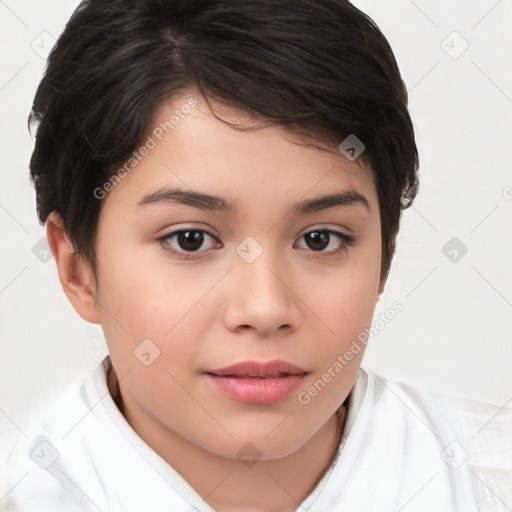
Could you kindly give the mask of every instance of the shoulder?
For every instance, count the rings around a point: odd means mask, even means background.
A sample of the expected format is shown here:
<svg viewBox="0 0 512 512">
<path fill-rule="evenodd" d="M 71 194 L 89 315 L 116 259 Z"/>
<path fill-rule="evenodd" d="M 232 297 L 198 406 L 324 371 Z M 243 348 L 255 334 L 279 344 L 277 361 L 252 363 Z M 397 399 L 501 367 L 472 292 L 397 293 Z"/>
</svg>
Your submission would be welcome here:
<svg viewBox="0 0 512 512">
<path fill-rule="evenodd" d="M 484 504 L 484 510 L 502 510 L 504 502 L 508 506 L 512 505 L 512 400 L 501 406 L 435 393 L 431 393 L 440 409 L 457 432 L 461 445 L 455 447 L 467 460 L 475 494 L 479 502 Z"/>
<path fill-rule="evenodd" d="M 3 484 L 6 488 L 3 493 L 6 497 L 1 501 L 2 511 L 29 510 L 47 511 L 45 510 L 88 511 L 91 505 L 78 488 L 74 489 L 73 476 L 67 469 L 79 464 L 85 473 L 89 473 L 87 452 L 87 442 L 80 424 L 88 417 L 88 430 L 93 430 L 94 415 L 88 414 L 94 406 L 93 397 L 86 391 L 93 384 L 94 374 L 78 379 L 59 395 L 45 404 L 7 451 L 6 460 L 6 477 Z M 103 361 L 95 372 L 102 370 Z"/>
<path fill-rule="evenodd" d="M 438 424 L 442 423 L 455 434 L 455 440 L 450 441 L 443 449 L 442 456 L 448 466 L 455 471 L 465 463 L 468 468 L 475 497 L 482 510 L 502 510 L 504 503 L 512 505 L 512 400 L 500 406 L 435 392 L 421 387 L 397 381 L 377 375 L 369 369 L 365 369 L 368 381 L 368 389 L 372 389 L 377 400 L 379 396 L 384 400 L 383 396 L 394 397 L 413 412 Z"/>
</svg>

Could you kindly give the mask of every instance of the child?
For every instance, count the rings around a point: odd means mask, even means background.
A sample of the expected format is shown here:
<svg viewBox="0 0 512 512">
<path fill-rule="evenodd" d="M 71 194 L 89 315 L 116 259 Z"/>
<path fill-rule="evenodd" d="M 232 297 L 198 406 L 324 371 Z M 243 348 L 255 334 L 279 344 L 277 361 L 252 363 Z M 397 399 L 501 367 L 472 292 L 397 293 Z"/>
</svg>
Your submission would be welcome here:
<svg viewBox="0 0 512 512">
<path fill-rule="evenodd" d="M 55 400 L 32 430 L 34 435 L 17 443 L 9 458 L 8 493 L 2 502 L 3 510 L 42 511 L 336 511 L 428 511 L 475 512 L 482 500 L 468 465 L 467 423 L 452 411 L 452 402 L 360 369 L 369 325 L 389 272 L 402 210 L 413 202 L 418 190 L 418 158 L 404 84 L 386 38 L 366 15 L 344 0 L 88 0 L 78 7 L 49 57 L 47 71 L 37 91 L 31 118 L 39 124 L 30 166 L 40 220 L 45 226 L 64 292 L 82 319 L 102 326 L 109 352 L 94 374 Z"/>
</svg>

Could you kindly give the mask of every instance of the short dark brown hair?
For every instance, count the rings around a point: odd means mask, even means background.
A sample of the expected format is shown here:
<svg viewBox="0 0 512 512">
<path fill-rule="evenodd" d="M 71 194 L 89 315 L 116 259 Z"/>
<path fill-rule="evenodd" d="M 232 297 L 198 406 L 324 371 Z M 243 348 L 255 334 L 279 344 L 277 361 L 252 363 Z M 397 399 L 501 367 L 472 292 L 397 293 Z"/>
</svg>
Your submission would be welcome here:
<svg viewBox="0 0 512 512">
<path fill-rule="evenodd" d="M 381 277 L 387 278 L 394 253 L 402 209 L 411 205 L 418 191 L 418 157 L 412 124 L 407 107 L 407 92 L 388 41 L 371 19 L 346 0 L 152 0 L 85 0 L 77 7 L 49 56 L 45 74 L 37 90 L 29 120 L 39 125 L 30 164 L 31 177 L 36 189 L 38 216 L 42 224 L 53 211 L 60 215 L 73 246 L 90 264 L 96 278 L 95 240 L 101 203 L 92 193 L 112 176 L 115 166 L 129 158 L 146 134 L 158 105 L 192 86 L 198 87 L 202 95 L 282 127 L 307 134 L 313 139 L 337 145 L 352 133 L 366 145 L 361 159 L 371 169 L 377 189 L 382 229 L 382 256 Z"/>
</svg>

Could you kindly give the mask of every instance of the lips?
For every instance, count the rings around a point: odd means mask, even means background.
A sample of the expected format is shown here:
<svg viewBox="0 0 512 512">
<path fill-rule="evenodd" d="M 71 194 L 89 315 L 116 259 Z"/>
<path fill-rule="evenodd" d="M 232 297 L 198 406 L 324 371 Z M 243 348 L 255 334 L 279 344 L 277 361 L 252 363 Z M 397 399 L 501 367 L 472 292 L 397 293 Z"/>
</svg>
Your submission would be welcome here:
<svg viewBox="0 0 512 512">
<path fill-rule="evenodd" d="M 226 367 L 205 372 L 207 379 L 217 391 L 222 392 L 224 396 L 237 401 L 253 404 L 276 404 L 288 398 L 297 388 L 302 383 L 308 372 L 302 368 L 284 361 L 275 360 L 268 362 L 247 361 Z"/>
<path fill-rule="evenodd" d="M 232 374 L 222 375 L 225 376 L 230 377 L 247 379 L 252 378 L 256 378 L 267 379 L 278 378 L 286 376 L 291 374 L 284 372 L 280 372 L 280 373 L 267 376 L 256 375 L 252 374 Z M 216 375 L 219 376 L 221 375 Z"/>
<path fill-rule="evenodd" d="M 248 361 L 236 364 L 223 368 L 206 371 L 206 373 L 218 376 L 229 376 L 239 378 L 277 378 L 289 375 L 298 375 L 307 373 L 306 370 L 288 362 L 277 360 L 267 362 Z"/>
</svg>

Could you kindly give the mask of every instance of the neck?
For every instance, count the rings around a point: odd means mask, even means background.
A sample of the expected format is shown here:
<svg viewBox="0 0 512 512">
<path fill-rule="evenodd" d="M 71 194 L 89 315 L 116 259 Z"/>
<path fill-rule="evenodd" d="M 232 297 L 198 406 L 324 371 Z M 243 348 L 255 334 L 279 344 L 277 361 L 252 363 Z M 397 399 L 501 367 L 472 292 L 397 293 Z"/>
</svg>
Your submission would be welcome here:
<svg viewBox="0 0 512 512">
<path fill-rule="evenodd" d="M 276 460 L 260 460 L 253 465 L 244 465 L 237 459 L 222 457 L 210 452 L 180 436 L 153 418 L 150 425 L 148 419 L 128 397 L 121 397 L 114 369 L 110 371 L 108 381 L 110 391 L 118 407 L 137 434 L 156 452 L 173 467 L 204 500 L 218 512 L 293 512 L 315 488 L 333 463 L 338 452 L 341 436 L 345 425 L 347 400 L 325 423 L 320 429 L 295 452 Z"/>
</svg>

